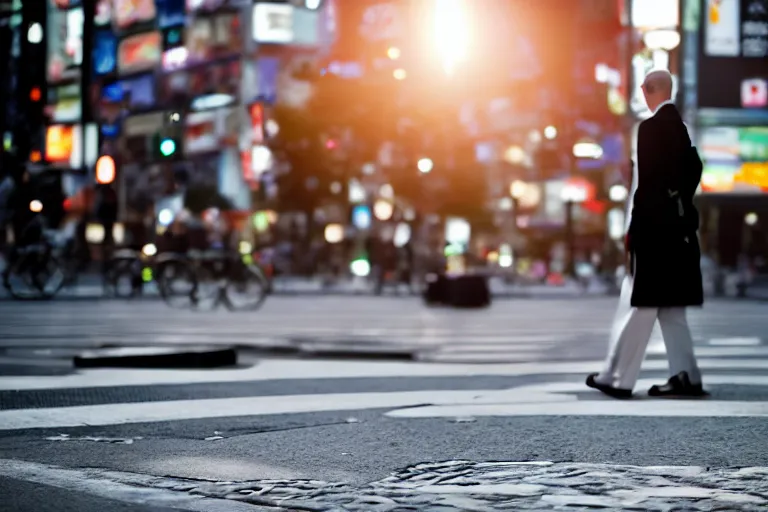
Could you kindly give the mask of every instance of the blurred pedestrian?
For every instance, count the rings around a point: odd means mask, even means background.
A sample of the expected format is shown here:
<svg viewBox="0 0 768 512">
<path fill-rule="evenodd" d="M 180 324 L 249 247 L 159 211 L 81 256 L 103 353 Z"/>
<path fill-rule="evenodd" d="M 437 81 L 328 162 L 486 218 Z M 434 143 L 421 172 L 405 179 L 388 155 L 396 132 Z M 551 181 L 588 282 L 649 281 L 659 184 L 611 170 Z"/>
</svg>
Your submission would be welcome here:
<svg viewBox="0 0 768 512">
<path fill-rule="evenodd" d="M 629 398 L 639 375 L 644 356 L 655 322 L 659 321 L 667 351 L 671 376 L 666 384 L 651 386 L 648 395 L 662 397 L 698 397 L 706 395 L 693 349 L 693 343 L 686 317 L 686 307 L 703 305 L 703 290 L 698 237 L 698 213 L 693 205 L 693 197 L 701 179 L 702 164 L 672 98 L 672 77 L 667 70 L 649 72 L 642 86 L 646 101 L 654 115 L 640 124 L 638 134 L 635 185 L 627 237 L 628 275 L 625 279 L 611 335 L 609 354 L 602 372 L 588 375 L 587 385 L 615 398 Z"/>
</svg>

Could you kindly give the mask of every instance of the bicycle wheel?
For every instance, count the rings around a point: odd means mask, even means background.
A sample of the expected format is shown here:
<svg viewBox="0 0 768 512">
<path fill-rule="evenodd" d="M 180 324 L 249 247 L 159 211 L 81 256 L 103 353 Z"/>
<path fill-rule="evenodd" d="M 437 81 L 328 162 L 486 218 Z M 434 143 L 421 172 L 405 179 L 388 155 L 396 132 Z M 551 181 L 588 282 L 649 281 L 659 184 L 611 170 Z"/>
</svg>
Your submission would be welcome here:
<svg viewBox="0 0 768 512">
<path fill-rule="evenodd" d="M 227 308 L 231 311 L 243 311 L 248 310 L 252 311 L 260 308 L 266 299 L 269 289 L 269 284 L 268 280 L 260 268 L 255 265 L 242 264 L 236 264 L 229 275 L 229 278 L 224 288 L 224 296 Z"/>
<path fill-rule="evenodd" d="M 140 262 L 135 258 L 116 258 L 110 261 L 109 265 L 104 277 L 106 287 L 109 294 L 119 298 L 129 299 L 137 296 L 140 292 Z"/>
<path fill-rule="evenodd" d="M 166 304 L 175 308 L 190 308 L 193 304 L 193 297 L 197 284 L 196 276 L 193 268 L 186 262 L 182 260 L 169 260 L 159 264 L 156 269 L 155 280 L 157 284 L 159 293 Z"/>
<path fill-rule="evenodd" d="M 13 297 L 22 300 L 34 300 L 49 299 L 53 297 L 61 290 L 65 281 L 65 274 L 62 266 L 58 259 L 48 254 L 31 252 L 21 256 L 11 269 L 8 276 L 7 287 Z"/>
<path fill-rule="evenodd" d="M 64 286 L 66 279 L 66 271 L 63 262 L 56 257 L 51 256 L 47 256 L 42 266 L 38 268 L 33 277 L 44 298 L 52 298 L 58 294 Z"/>
<path fill-rule="evenodd" d="M 32 254 L 25 254 L 18 257 L 17 261 L 15 261 L 7 272 L 4 282 L 6 288 L 13 298 L 20 300 L 33 300 L 42 298 L 40 291 L 36 286 L 33 280 L 29 269 L 35 262 L 36 255 Z"/>
</svg>

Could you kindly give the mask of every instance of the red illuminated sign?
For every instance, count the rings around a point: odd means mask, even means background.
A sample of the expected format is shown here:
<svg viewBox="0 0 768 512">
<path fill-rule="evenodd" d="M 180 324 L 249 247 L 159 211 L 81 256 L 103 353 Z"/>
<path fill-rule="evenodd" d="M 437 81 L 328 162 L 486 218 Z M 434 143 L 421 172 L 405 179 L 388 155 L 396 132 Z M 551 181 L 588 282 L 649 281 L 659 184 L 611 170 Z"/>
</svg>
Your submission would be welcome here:
<svg viewBox="0 0 768 512">
<path fill-rule="evenodd" d="M 250 108 L 251 121 L 252 127 L 252 142 L 255 144 L 261 144 L 264 140 L 264 110 L 262 105 L 258 103 L 252 105 Z"/>
<path fill-rule="evenodd" d="M 750 80 L 743 80 L 741 87 L 741 96 L 742 106 L 746 108 L 760 108 L 768 106 L 768 84 L 766 80 L 760 79 L 752 79 Z"/>
<path fill-rule="evenodd" d="M 158 64 L 162 58 L 162 36 L 160 32 L 149 32 L 128 37 L 121 42 L 118 51 L 118 68 L 121 73 L 134 72 L 152 68 Z"/>
</svg>

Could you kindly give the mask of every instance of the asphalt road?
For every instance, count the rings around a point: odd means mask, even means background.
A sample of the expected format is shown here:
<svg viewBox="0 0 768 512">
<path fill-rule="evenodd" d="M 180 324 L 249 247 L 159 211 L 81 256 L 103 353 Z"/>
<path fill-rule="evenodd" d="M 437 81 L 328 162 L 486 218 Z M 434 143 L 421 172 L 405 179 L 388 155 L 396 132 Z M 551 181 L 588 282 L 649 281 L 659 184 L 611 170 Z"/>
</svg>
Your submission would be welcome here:
<svg viewBox="0 0 768 512">
<path fill-rule="evenodd" d="M 497 301 L 489 310 L 472 311 L 426 308 L 416 299 L 356 297 L 274 297 L 256 314 L 177 311 L 156 302 L 98 302 L 0 303 L 0 497 L 0 510 L 44 510 L 61 502 L 86 512 L 106 510 L 358 510 L 580 510 L 585 506 L 665 511 L 674 506 L 692 510 L 764 510 L 768 501 L 768 305 L 746 302 L 713 302 L 689 315 L 710 399 L 693 401 L 652 400 L 643 394 L 649 385 L 667 378 L 663 344 L 655 334 L 635 400 L 609 401 L 583 385 L 584 375 L 600 368 L 615 301 L 607 298 Z M 207 370 L 74 369 L 70 358 L 83 350 L 109 346 L 177 346 L 190 344 L 235 345 L 242 349 L 239 367 Z"/>
</svg>

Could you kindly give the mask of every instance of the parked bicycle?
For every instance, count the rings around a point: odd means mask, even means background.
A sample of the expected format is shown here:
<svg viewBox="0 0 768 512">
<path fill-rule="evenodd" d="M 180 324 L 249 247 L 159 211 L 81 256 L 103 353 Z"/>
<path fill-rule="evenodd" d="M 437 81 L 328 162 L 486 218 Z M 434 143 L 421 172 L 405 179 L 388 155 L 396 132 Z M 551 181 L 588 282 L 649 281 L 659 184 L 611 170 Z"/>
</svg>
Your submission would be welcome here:
<svg viewBox="0 0 768 512">
<path fill-rule="evenodd" d="M 269 292 L 269 280 L 258 265 L 245 261 L 242 255 L 236 252 L 208 251 L 191 251 L 186 258 L 182 267 L 174 267 L 175 274 L 167 277 L 165 284 L 168 290 L 182 290 L 189 289 L 188 298 L 191 306 L 197 308 L 214 309 L 223 304 L 229 311 L 255 311 L 264 303 Z M 180 294 L 169 293 L 163 298 L 171 305 L 170 299 Z"/>
<path fill-rule="evenodd" d="M 183 254 L 169 253 L 157 254 L 157 249 L 154 244 L 146 244 L 141 251 L 129 249 L 120 249 L 115 252 L 107 267 L 107 271 L 105 275 L 105 285 L 109 294 L 119 297 L 128 299 L 140 296 L 143 292 L 146 285 L 152 282 L 156 284 L 159 293 L 166 303 L 175 307 L 191 307 L 191 294 L 194 287 L 195 276 L 187 261 L 187 257 Z"/>
<path fill-rule="evenodd" d="M 3 274 L 3 285 L 13 298 L 20 300 L 41 300 L 54 298 L 65 286 L 73 285 L 77 279 L 77 267 L 74 256 L 74 241 L 63 237 L 58 231 L 47 229 L 44 217 L 36 217 L 26 229 L 39 231 L 38 242 L 11 248 L 10 253 L 7 257 L 7 267 Z"/>
</svg>

